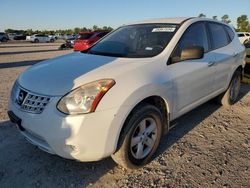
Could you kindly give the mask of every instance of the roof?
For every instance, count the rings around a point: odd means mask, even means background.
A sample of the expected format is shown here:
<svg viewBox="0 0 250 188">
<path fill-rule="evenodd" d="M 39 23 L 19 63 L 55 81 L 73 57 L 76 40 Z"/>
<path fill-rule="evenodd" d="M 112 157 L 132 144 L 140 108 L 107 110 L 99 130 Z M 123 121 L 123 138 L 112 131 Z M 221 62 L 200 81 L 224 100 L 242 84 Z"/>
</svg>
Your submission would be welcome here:
<svg viewBox="0 0 250 188">
<path fill-rule="evenodd" d="M 175 18 L 166 18 L 154 19 L 146 20 L 142 21 L 134 22 L 127 24 L 128 25 L 140 24 L 153 23 L 166 23 L 179 24 L 188 19 L 190 19 L 190 17 L 177 17 Z"/>
</svg>

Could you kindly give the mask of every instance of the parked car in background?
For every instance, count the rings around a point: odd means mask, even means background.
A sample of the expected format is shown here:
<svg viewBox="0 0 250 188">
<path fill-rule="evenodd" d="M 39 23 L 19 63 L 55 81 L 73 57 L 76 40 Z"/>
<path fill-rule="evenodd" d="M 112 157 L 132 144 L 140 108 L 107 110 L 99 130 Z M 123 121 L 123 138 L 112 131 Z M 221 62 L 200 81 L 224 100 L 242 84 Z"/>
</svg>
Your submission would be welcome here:
<svg viewBox="0 0 250 188">
<path fill-rule="evenodd" d="M 107 31 L 104 31 L 100 32 L 85 32 L 79 33 L 79 37 L 75 40 L 74 45 L 74 51 L 81 51 L 89 49 L 93 44 L 101 38 L 105 36 L 105 35 L 109 33 Z"/>
<path fill-rule="evenodd" d="M 242 44 L 244 44 L 248 42 L 249 40 L 250 42 L 250 34 L 246 32 L 239 32 L 237 33 L 239 38 L 239 39 Z"/>
<path fill-rule="evenodd" d="M 246 65 L 244 71 L 244 73 L 248 75 L 250 80 L 250 42 L 249 42 L 245 44 L 246 50 Z"/>
<path fill-rule="evenodd" d="M 8 113 L 11 121 L 15 123 L 24 137 L 29 141 L 44 151 L 70 159 L 81 161 L 96 161 L 110 156 L 119 164 L 126 168 L 138 168 L 150 162 L 159 145 L 162 135 L 168 133 L 173 126 L 172 121 L 209 100 L 216 98 L 223 105 L 229 106 L 237 102 L 245 60 L 245 48 L 240 42 L 234 30 L 229 25 L 211 19 L 201 18 L 172 18 L 143 21 L 122 26 L 98 42 L 88 50 L 83 53 L 72 53 L 36 64 L 25 71 L 18 77 L 13 87 L 9 103 Z"/>
<path fill-rule="evenodd" d="M 43 34 L 34 34 L 36 35 L 28 36 L 27 35 L 26 40 L 32 42 L 38 43 L 39 42 L 53 42 L 56 40 L 52 37 L 47 36 L 49 35 Z"/>
<path fill-rule="evenodd" d="M 0 42 L 8 42 L 6 41 L 10 40 L 8 35 L 6 33 L 2 32 L 0 32 Z"/>
<path fill-rule="evenodd" d="M 66 34 L 62 36 L 62 39 L 67 40 L 71 38 L 78 36 L 74 34 Z"/>
<path fill-rule="evenodd" d="M 14 37 L 18 34 L 14 33 L 8 33 L 8 34 L 10 40 L 14 40 Z"/>
<path fill-rule="evenodd" d="M 26 35 L 22 34 L 17 34 L 16 37 L 15 35 L 13 39 L 16 40 L 26 40 Z"/>
<path fill-rule="evenodd" d="M 77 35 L 74 36 L 70 38 L 65 40 L 65 43 L 61 44 L 59 48 L 59 50 L 69 49 L 73 48 L 74 42 L 77 37 Z"/>
<path fill-rule="evenodd" d="M 48 35 L 48 37 L 51 37 L 49 38 L 54 39 L 54 41 L 58 39 L 57 36 L 53 35 Z"/>
</svg>

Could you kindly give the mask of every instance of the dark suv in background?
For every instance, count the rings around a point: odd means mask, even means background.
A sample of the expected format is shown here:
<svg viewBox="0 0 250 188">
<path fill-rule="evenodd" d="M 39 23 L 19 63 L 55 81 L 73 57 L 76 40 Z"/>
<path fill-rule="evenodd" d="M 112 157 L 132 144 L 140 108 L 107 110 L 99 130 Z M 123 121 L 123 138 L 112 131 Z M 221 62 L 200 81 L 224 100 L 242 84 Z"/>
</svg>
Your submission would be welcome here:
<svg viewBox="0 0 250 188">
<path fill-rule="evenodd" d="M 10 40 L 7 34 L 3 32 L 0 32 L 0 41 L 3 42 L 8 42 L 6 41 Z"/>
</svg>

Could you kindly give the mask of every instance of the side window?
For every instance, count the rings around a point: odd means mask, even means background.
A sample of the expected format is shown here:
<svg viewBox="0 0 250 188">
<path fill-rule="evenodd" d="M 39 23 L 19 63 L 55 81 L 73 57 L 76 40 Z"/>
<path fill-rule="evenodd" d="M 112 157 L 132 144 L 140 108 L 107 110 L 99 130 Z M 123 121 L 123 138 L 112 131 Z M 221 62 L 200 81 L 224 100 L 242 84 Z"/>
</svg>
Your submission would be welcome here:
<svg viewBox="0 0 250 188">
<path fill-rule="evenodd" d="M 174 62 L 178 62 L 179 61 L 181 57 L 181 53 L 184 48 L 198 46 L 203 47 L 205 52 L 208 51 L 208 41 L 206 31 L 206 27 L 204 23 L 200 22 L 198 23 L 196 23 L 190 26 L 185 32 L 178 43 L 172 55 L 172 59 Z"/>
<path fill-rule="evenodd" d="M 238 37 L 244 37 L 244 34 L 238 34 Z"/>
<path fill-rule="evenodd" d="M 231 41 L 232 41 L 235 35 L 235 34 L 231 28 L 227 26 L 224 26 L 229 36 Z"/>
<path fill-rule="evenodd" d="M 210 32 L 211 48 L 214 49 L 220 48 L 225 46 L 229 43 L 227 35 L 223 27 L 223 25 L 215 23 L 208 23 L 209 30 Z"/>
</svg>

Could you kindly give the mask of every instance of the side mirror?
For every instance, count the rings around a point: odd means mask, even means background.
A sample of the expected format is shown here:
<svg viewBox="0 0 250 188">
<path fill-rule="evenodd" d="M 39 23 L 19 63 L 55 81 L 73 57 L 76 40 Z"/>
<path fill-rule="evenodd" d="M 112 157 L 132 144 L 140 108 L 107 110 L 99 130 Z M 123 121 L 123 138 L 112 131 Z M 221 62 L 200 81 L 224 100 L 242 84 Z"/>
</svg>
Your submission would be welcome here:
<svg viewBox="0 0 250 188">
<path fill-rule="evenodd" d="M 201 59 L 204 57 L 204 48 L 200 46 L 195 46 L 191 47 L 187 47 L 185 48 L 181 51 L 181 55 L 180 60 L 182 61 L 186 60 Z"/>
</svg>

